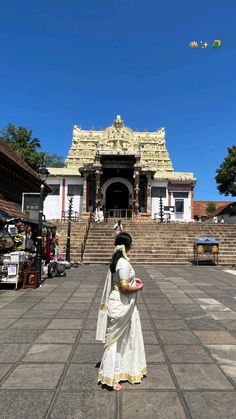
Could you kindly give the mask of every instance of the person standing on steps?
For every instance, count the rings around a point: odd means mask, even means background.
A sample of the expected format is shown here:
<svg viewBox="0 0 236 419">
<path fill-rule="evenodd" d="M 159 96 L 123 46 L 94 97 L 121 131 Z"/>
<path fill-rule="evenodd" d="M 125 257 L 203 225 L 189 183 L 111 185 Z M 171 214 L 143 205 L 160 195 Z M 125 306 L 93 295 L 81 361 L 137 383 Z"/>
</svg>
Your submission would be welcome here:
<svg viewBox="0 0 236 419">
<path fill-rule="evenodd" d="M 133 384 L 140 383 L 142 378 L 147 374 L 147 369 L 141 324 L 139 314 L 137 307 L 137 293 L 143 288 L 143 284 L 141 280 L 135 277 L 135 273 L 128 259 L 127 254 L 131 247 L 132 243 L 132 238 L 127 232 L 121 232 L 116 236 L 115 243 L 115 249 L 110 267 L 107 274 L 99 311 L 97 324 L 96 339 L 105 343 L 103 356 L 98 375 L 98 382 L 102 384 L 111 387 L 117 391 L 121 390 L 120 381 L 127 381 Z"/>
<path fill-rule="evenodd" d="M 121 221 L 122 220 L 118 220 L 117 224 L 116 222 L 113 228 L 114 232 L 115 230 L 115 235 L 118 235 L 122 230 L 123 232 L 123 227 Z"/>
</svg>

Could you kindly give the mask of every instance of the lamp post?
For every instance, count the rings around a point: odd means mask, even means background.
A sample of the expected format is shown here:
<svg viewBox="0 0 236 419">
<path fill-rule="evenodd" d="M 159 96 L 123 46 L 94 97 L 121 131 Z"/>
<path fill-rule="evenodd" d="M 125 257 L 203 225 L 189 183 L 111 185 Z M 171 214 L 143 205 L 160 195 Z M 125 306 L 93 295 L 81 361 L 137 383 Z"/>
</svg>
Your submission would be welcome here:
<svg viewBox="0 0 236 419">
<path fill-rule="evenodd" d="M 38 172 L 42 181 L 41 185 L 40 186 L 40 198 L 39 205 L 38 226 L 38 230 L 37 243 L 35 261 L 35 265 L 36 269 L 39 273 L 39 286 L 41 282 L 42 258 L 42 232 L 43 212 L 44 191 L 45 184 L 44 186 L 44 183 L 49 175 L 49 172 L 46 167 L 45 162 L 43 162 L 43 164 L 39 167 Z"/>
<path fill-rule="evenodd" d="M 67 235 L 66 252 L 66 261 L 70 262 L 70 243 L 71 225 L 72 212 L 73 200 L 73 195 L 70 195 L 70 197 L 68 197 L 69 204 L 68 209 L 68 226 Z"/>
<path fill-rule="evenodd" d="M 163 207 L 163 201 L 161 196 L 160 198 L 159 206 L 160 212 L 159 211 L 160 218 L 160 222 L 163 223 L 163 218 L 164 214 Z"/>
</svg>

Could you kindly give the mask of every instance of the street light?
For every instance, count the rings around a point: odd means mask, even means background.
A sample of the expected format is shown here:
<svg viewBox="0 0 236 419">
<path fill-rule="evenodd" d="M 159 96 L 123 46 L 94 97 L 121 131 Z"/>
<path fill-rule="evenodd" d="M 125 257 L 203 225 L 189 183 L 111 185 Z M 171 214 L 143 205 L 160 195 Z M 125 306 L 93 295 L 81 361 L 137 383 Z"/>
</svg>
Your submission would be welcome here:
<svg viewBox="0 0 236 419">
<path fill-rule="evenodd" d="M 69 204 L 68 209 L 68 226 L 67 235 L 66 252 L 66 261 L 70 262 L 70 243 L 71 225 L 72 212 L 73 200 L 73 194 L 72 194 L 68 196 L 68 200 Z"/>
<path fill-rule="evenodd" d="M 35 265 L 36 269 L 39 273 L 38 281 L 40 286 L 41 281 L 42 259 L 42 231 L 43 211 L 44 191 L 44 187 L 45 187 L 44 183 L 49 175 L 50 174 L 46 167 L 44 160 L 42 164 L 39 168 L 38 172 L 42 181 L 42 182 L 40 186 L 40 198 L 39 205 L 38 226 L 38 230 L 37 243 L 35 261 Z"/>
<path fill-rule="evenodd" d="M 163 207 L 163 201 L 161 196 L 160 198 L 159 206 L 160 212 L 159 211 L 160 218 L 160 222 L 163 223 L 163 218 L 164 214 Z"/>
</svg>

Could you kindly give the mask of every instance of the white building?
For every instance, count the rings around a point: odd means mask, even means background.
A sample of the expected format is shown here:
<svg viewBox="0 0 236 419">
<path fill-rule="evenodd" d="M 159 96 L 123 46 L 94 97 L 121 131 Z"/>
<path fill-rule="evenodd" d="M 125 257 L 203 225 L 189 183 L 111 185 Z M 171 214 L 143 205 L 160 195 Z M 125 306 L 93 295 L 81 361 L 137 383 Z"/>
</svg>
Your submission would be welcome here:
<svg viewBox="0 0 236 419">
<path fill-rule="evenodd" d="M 101 206 L 107 209 L 109 216 L 121 217 L 126 216 L 130 217 L 134 214 L 140 217 L 144 216 L 152 218 L 159 217 L 160 211 L 160 203 L 162 199 L 164 212 L 171 212 L 171 221 L 193 221 L 194 186 L 196 181 L 192 173 L 175 172 L 167 151 L 165 141 L 165 130 L 161 128 L 155 132 L 137 132 L 125 127 L 119 115 L 112 126 L 100 131 L 90 130 L 84 130 L 74 125 L 72 144 L 64 168 L 49 168 L 50 176 L 47 181 L 54 191 L 45 199 L 44 212 L 47 219 L 61 219 L 63 215 L 68 209 L 68 196 L 73 195 L 73 210 L 79 215 L 83 212 L 87 212 Z"/>
</svg>

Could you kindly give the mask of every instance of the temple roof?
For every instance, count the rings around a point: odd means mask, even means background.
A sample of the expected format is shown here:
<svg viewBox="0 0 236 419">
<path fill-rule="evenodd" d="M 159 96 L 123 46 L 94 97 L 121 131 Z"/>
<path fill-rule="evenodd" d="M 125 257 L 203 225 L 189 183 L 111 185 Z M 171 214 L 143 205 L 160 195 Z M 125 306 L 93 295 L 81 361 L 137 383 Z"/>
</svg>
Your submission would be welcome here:
<svg viewBox="0 0 236 419">
<path fill-rule="evenodd" d="M 79 126 L 74 126 L 73 131 L 73 136 L 72 145 L 67 158 L 66 163 L 67 168 L 78 168 L 94 162 L 96 154 L 103 155 L 139 155 L 141 158 L 140 162 L 142 171 L 149 171 L 156 172 L 157 170 L 166 171 L 173 171 L 173 167 L 165 143 L 165 129 L 162 128 L 154 132 L 143 131 L 145 132 L 134 131 L 124 125 L 119 114 L 112 125 L 103 130 L 82 130 Z"/>
</svg>

